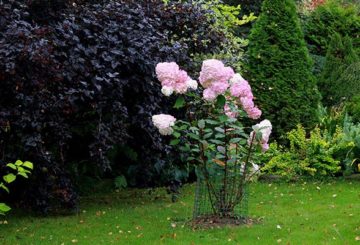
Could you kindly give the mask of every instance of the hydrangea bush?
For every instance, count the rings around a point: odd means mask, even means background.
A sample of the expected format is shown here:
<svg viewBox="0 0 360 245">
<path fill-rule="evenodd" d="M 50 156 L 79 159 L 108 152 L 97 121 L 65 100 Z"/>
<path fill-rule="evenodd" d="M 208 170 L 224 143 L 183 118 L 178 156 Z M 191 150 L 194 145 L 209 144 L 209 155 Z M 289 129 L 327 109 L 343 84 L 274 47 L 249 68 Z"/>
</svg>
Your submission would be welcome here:
<svg viewBox="0 0 360 245">
<path fill-rule="evenodd" d="M 250 161 L 252 153 L 257 150 L 265 151 L 269 148 L 268 143 L 272 128 L 270 120 L 264 120 L 249 129 L 243 126 L 242 119 L 248 117 L 255 120 L 261 118 L 261 110 L 256 106 L 250 85 L 239 73 L 235 73 L 231 67 L 226 67 L 220 60 L 210 59 L 203 62 L 198 81 L 194 80 L 174 62 L 159 63 L 156 67 L 156 75 L 162 86 L 162 93 L 167 96 L 174 94 L 179 96 L 176 101 L 174 108 L 184 108 L 186 112 L 186 120 L 177 120 L 171 115 L 160 114 L 152 116 L 153 123 L 162 135 L 170 135 L 174 138 L 169 144 L 178 146 L 180 150 L 186 154 L 188 162 L 195 165 L 198 179 L 204 180 L 211 205 L 211 215 L 223 217 L 235 217 L 234 209 L 243 199 L 245 195 L 245 185 L 254 173 L 259 170 L 259 166 Z"/>
</svg>

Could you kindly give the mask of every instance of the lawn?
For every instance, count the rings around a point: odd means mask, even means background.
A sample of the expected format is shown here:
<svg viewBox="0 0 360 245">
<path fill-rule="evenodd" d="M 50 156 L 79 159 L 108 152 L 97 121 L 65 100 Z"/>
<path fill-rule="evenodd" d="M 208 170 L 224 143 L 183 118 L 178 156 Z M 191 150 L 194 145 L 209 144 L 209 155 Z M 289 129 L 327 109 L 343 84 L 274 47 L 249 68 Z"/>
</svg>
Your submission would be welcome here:
<svg viewBox="0 0 360 245">
<path fill-rule="evenodd" d="M 127 190 L 104 195 L 99 195 L 83 198 L 79 215 L 66 216 L 38 217 L 13 213 L 7 216 L 7 224 L 0 224 L 0 244 L 4 245 L 27 244 L 174 244 L 345 244 L 360 244 L 360 183 L 356 181 L 337 181 L 324 182 L 278 183 L 253 183 L 250 187 L 249 211 L 251 216 L 260 222 L 250 225 L 202 230 L 194 230 L 185 224 L 190 219 L 192 214 L 194 185 L 184 186 L 179 200 L 173 204 L 163 188 L 154 191 L 144 190 Z"/>
</svg>

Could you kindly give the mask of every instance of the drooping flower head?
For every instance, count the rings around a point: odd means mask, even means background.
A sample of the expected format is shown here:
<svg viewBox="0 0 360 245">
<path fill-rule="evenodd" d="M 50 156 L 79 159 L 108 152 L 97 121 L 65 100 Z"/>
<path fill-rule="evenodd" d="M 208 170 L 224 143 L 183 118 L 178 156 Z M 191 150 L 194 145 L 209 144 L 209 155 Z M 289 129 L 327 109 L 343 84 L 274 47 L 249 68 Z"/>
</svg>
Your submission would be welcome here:
<svg viewBox="0 0 360 245">
<path fill-rule="evenodd" d="M 263 120 L 258 124 L 254 125 L 253 128 L 254 131 L 252 131 L 248 140 L 248 143 L 251 144 L 251 142 L 254 138 L 254 140 L 253 144 L 260 144 L 262 148 L 263 152 L 264 151 L 268 150 L 269 146 L 268 143 L 272 129 L 272 125 L 270 121 L 268 120 Z M 257 134 L 260 133 L 261 135 L 261 139 L 256 139 L 256 134 Z"/>
<path fill-rule="evenodd" d="M 235 74 L 233 78 L 230 81 L 231 85 L 230 92 L 232 96 L 237 97 L 245 97 L 253 99 L 253 96 L 251 88 L 249 84 L 246 80 L 242 78 L 240 74 Z"/>
<path fill-rule="evenodd" d="M 152 121 L 155 126 L 159 130 L 160 134 L 165 135 L 171 135 L 173 132 L 172 125 L 173 127 L 176 121 L 176 118 L 170 115 L 164 114 L 158 114 L 160 115 L 156 115 L 152 116 Z"/>
</svg>

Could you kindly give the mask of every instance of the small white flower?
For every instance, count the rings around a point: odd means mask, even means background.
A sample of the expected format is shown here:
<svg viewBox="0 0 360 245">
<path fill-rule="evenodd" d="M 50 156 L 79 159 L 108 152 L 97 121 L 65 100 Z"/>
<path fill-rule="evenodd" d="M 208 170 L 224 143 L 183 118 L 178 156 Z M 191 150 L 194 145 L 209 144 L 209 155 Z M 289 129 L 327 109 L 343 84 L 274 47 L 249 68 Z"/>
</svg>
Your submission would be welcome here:
<svg viewBox="0 0 360 245">
<path fill-rule="evenodd" d="M 163 86 L 161 90 L 162 93 L 166 96 L 171 96 L 169 95 L 173 94 L 174 90 L 172 87 L 167 86 Z"/>
<path fill-rule="evenodd" d="M 255 172 L 259 171 L 260 168 L 259 165 L 258 165 L 254 163 L 252 163 L 253 168 L 253 172 Z"/>
<path fill-rule="evenodd" d="M 198 84 L 197 81 L 193 80 L 194 79 L 190 79 L 186 81 L 187 85 L 187 87 L 193 90 L 196 90 L 198 88 Z"/>
</svg>

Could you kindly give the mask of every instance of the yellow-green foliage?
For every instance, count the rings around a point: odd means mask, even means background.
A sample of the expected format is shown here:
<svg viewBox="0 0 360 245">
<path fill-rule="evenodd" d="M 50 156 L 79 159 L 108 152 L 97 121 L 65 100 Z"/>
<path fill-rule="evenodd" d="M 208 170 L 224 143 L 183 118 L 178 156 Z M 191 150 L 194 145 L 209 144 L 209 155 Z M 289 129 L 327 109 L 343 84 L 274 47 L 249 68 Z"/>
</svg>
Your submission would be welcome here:
<svg viewBox="0 0 360 245">
<path fill-rule="evenodd" d="M 256 18 L 252 12 L 249 16 L 245 15 L 240 20 L 239 17 L 238 17 L 240 13 L 241 7 L 240 5 L 235 6 L 231 6 L 226 4 L 222 4 L 221 5 L 219 1 L 214 1 L 215 4 L 213 5 L 212 9 L 217 17 L 218 21 L 218 24 L 224 27 L 231 29 L 235 28 L 236 26 L 240 26 L 248 23 L 255 20 Z"/>
<path fill-rule="evenodd" d="M 199 54 L 194 57 L 195 62 L 204 60 L 205 59 L 215 58 L 216 59 L 222 60 L 227 64 L 231 66 L 236 70 L 241 71 L 243 70 L 243 56 L 244 52 L 243 50 L 248 44 L 248 40 L 242 38 L 236 35 L 235 34 L 235 29 L 239 26 L 244 25 L 255 20 L 257 18 L 252 14 L 243 16 L 239 18 L 241 7 L 240 5 L 236 6 L 232 6 L 225 4 L 220 3 L 220 1 L 216 0 L 207 1 L 203 4 L 203 8 L 210 10 L 209 17 L 211 19 L 215 19 L 214 27 L 222 30 L 225 34 L 226 40 L 217 50 L 214 50 L 212 54 Z"/>
<path fill-rule="evenodd" d="M 263 172 L 281 175 L 285 177 L 292 178 L 297 175 L 308 176 L 331 176 L 337 173 L 341 170 L 340 164 L 340 160 L 336 159 L 335 155 L 341 147 L 349 148 L 349 145 L 339 144 L 339 140 L 343 138 L 343 133 L 341 128 L 338 128 L 333 136 L 329 138 L 326 130 L 322 131 L 318 128 L 316 128 L 311 132 L 309 137 L 307 137 L 306 132 L 303 126 L 298 125 L 297 128 L 291 131 L 287 135 L 287 137 L 290 142 L 290 148 L 282 151 L 279 151 L 277 155 L 271 158 L 267 164 L 262 168 Z"/>
<path fill-rule="evenodd" d="M 28 178 L 28 176 L 33 168 L 33 164 L 31 162 L 27 161 L 23 162 L 19 160 L 18 160 L 14 163 L 8 163 L 6 166 L 7 168 L 12 169 L 15 173 L 16 174 L 12 173 L 11 172 L 3 176 L 2 175 L 2 180 L 0 180 L 0 189 L 7 191 L 5 192 L 9 192 L 7 185 L 15 181 L 17 177 L 17 176 L 21 176 L 25 178 Z M 6 215 L 4 214 L 12 209 L 4 203 L 0 203 L 0 215 Z"/>
</svg>

